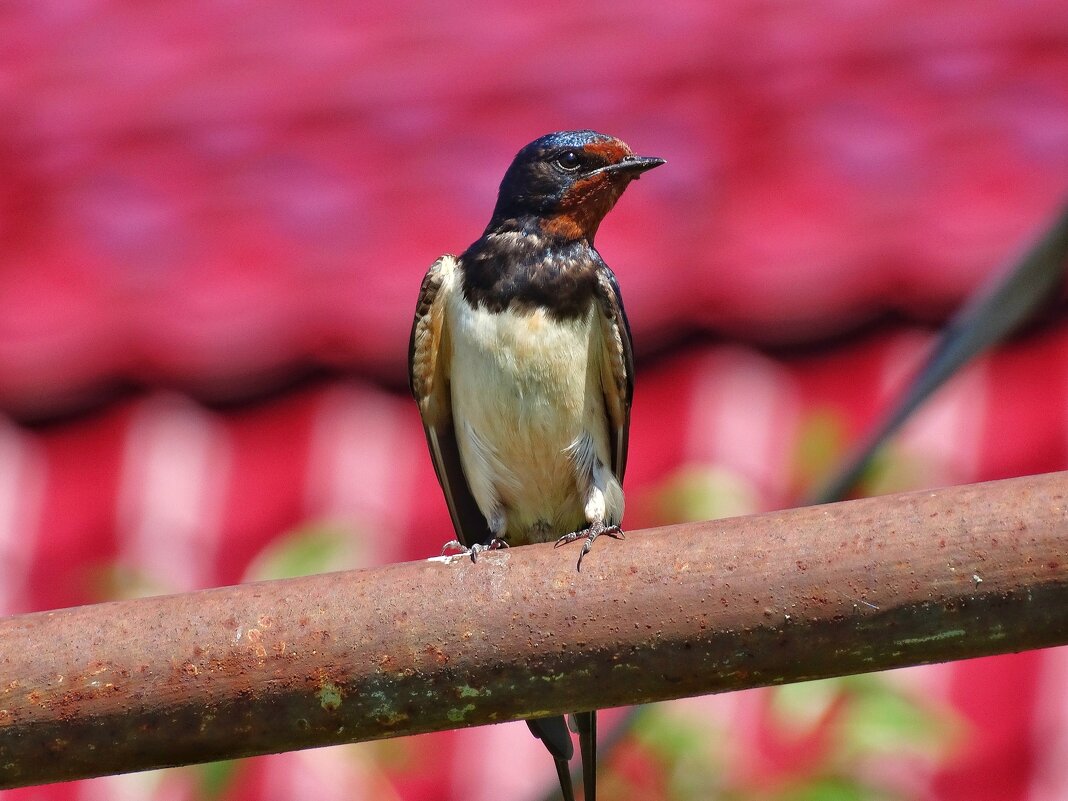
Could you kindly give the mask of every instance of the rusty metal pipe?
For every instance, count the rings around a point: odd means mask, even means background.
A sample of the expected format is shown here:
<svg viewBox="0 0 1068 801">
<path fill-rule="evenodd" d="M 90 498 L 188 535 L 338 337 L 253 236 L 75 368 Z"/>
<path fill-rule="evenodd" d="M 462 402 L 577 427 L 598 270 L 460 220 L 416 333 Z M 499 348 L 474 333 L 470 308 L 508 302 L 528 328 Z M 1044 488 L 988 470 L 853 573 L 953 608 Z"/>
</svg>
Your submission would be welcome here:
<svg viewBox="0 0 1068 801">
<path fill-rule="evenodd" d="M 532 546 L 484 554 L 475 565 L 465 558 L 427 561 L 32 614 L 0 620 L 0 788 L 483 724 L 584 709 L 622 705 L 1068 643 L 1068 472 L 630 533 L 625 542 L 601 541 L 576 573 L 574 550 Z"/>
</svg>

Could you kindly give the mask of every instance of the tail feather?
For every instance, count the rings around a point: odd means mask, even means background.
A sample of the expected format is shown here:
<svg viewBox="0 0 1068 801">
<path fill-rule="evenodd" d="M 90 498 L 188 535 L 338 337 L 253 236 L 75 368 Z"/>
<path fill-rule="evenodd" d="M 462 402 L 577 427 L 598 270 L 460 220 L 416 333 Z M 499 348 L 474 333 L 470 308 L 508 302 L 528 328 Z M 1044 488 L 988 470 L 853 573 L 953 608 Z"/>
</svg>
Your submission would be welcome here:
<svg viewBox="0 0 1068 801">
<path fill-rule="evenodd" d="M 564 801 L 575 801 L 574 791 L 571 778 L 570 769 L 567 761 L 554 757 L 562 794 Z"/>
<path fill-rule="evenodd" d="M 560 717 L 544 718 L 526 721 L 532 733 L 543 742 L 554 758 L 568 761 L 574 756 L 574 746 L 564 718 Z"/>
<path fill-rule="evenodd" d="M 575 713 L 572 718 L 579 736 L 579 741 L 583 775 L 583 795 L 584 801 L 596 801 L 596 711 L 581 713 Z"/>
<path fill-rule="evenodd" d="M 554 759 L 563 795 L 565 801 L 575 801 L 574 792 L 568 763 L 574 753 L 574 746 L 565 721 L 563 717 L 555 717 L 526 721 L 533 735 L 542 741 Z"/>
</svg>

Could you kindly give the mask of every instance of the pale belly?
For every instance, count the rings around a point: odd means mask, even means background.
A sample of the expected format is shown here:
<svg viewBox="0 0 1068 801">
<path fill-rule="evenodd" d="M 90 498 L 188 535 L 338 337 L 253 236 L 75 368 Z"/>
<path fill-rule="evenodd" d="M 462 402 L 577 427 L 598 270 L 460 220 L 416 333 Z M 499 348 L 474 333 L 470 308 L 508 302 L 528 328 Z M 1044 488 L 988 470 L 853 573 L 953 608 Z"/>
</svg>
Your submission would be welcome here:
<svg viewBox="0 0 1068 801">
<path fill-rule="evenodd" d="M 452 404 L 462 464 L 473 495 L 492 530 L 503 531 L 509 543 L 548 540 L 585 526 L 590 487 L 589 472 L 576 463 L 576 451 L 582 443 L 591 448 L 602 465 L 609 462 L 607 432 L 597 358 L 600 344 L 592 310 L 580 319 L 558 322 L 541 311 L 492 313 L 471 309 L 460 296 L 450 306 L 449 330 L 452 337 L 451 380 Z"/>
</svg>

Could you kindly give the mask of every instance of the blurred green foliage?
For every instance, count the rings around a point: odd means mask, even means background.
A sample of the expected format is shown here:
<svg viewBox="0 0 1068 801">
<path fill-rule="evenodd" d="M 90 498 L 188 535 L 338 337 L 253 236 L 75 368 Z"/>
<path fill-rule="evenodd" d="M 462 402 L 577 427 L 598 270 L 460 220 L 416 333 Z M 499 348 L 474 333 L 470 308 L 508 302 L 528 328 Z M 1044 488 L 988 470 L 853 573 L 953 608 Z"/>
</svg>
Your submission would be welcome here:
<svg viewBox="0 0 1068 801">
<path fill-rule="evenodd" d="M 275 539 L 257 554 L 246 570 L 244 581 L 290 578 L 319 573 L 357 568 L 365 565 L 362 550 L 359 545 L 363 538 L 342 527 L 323 522 L 311 522 Z"/>
<path fill-rule="evenodd" d="M 932 770 L 949 755 L 962 734 L 961 726 L 948 710 L 931 705 L 890 674 L 874 674 L 810 682 L 749 692 L 757 693 L 756 705 L 763 709 L 759 742 L 740 742 L 720 719 L 701 720 L 672 703 L 647 706 L 633 717 L 633 740 L 640 752 L 624 748 L 621 755 L 631 764 L 624 766 L 612 758 L 604 760 L 603 798 L 618 801 L 634 799 L 675 801 L 907 801 L 911 798 L 909 782 L 896 782 L 887 777 L 912 776 L 919 770 Z M 656 778 L 638 792 L 632 766 L 644 758 Z"/>
<path fill-rule="evenodd" d="M 226 760 L 202 764 L 194 767 L 197 778 L 198 791 L 196 797 L 204 801 L 215 801 L 222 798 L 225 792 L 233 786 L 240 762 L 236 760 Z"/>
<path fill-rule="evenodd" d="M 744 478 L 719 467 L 691 463 L 676 470 L 654 492 L 650 506 L 657 525 L 724 518 L 755 513 L 759 508 L 758 493 Z"/>
<path fill-rule="evenodd" d="M 794 475 L 791 482 L 794 495 L 799 497 L 810 485 L 828 480 L 842 461 L 847 451 L 849 434 L 844 419 L 830 407 L 819 407 L 809 412 L 800 422 L 793 452 Z"/>
</svg>

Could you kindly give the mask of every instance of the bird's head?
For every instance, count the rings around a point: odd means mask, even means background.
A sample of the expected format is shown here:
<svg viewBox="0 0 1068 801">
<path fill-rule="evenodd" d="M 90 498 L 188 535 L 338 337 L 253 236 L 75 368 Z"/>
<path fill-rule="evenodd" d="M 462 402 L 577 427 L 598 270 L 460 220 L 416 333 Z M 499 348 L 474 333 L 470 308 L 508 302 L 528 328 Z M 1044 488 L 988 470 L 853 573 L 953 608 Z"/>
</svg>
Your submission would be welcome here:
<svg viewBox="0 0 1068 801">
<path fill-rule="evenodd" d="M 488 230 L 498 229 L 512 221 L 524 221 L 534 218 L 544 233 L 570 240 L 585 238 L 591 242 L 602 219 L 611 209 L 629 183 L 646 171 L 665 163 L 661 158 L 636 156 L 628 146 L 620 140 L 597 132 L 587 130 L 550 133 L 535 140 L 519 151 L 506 173 L 500 187 L 497 204 Z"/>
</svg>

